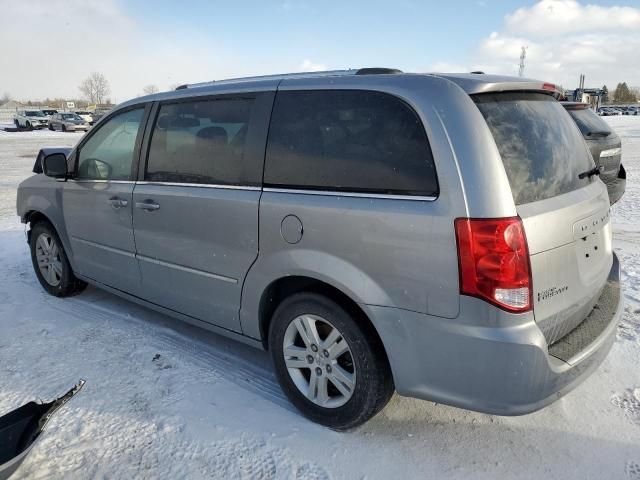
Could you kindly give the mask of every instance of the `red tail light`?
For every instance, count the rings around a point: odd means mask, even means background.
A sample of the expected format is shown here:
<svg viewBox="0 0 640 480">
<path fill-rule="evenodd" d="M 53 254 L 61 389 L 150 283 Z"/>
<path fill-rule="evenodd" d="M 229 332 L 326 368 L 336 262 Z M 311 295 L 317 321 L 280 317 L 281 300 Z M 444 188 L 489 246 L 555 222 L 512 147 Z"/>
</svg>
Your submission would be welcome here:
<svg viewBox="0 0 640 480">
<path fill-rule="evenodd" d="M 532 286 L 528 247 L 523 225 L 519 217 L 495 219 L 477 219 L 459 218 L 455 220 L 455 227 L 458 251 L 460 280 L 460 289 L 462 294 L 478 297 L 510 312 L 524 312 L 532 309 Z"/>
<path fill-rule="evenodd" d="M 544 83 L 542 87 L 544 89 L 542 90 L 556 91 L 557 89 L 555 84 L 548 83 Z"/>
</svg>

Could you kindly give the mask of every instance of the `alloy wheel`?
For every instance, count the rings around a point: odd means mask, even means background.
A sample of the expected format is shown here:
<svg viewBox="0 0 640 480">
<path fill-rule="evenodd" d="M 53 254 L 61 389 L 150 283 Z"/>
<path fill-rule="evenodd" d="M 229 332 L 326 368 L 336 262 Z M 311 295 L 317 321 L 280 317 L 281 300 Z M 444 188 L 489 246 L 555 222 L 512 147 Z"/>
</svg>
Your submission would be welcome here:
<svg viewBox="0 0 640 480">
<path fill-rule="evenodd" d="M 62 262 L 60 256 L 60 250 L 56 242 L 52 236 L 42 232 L 38 237 L 36 243 L 36 257 L 39 270 L 42 276 L 47 283 L 55 288 L 61 283 L 63 272 Z"/>
<path fill-rule="evenodd" d="M 352 396 L 356 385 L 356 372 L 352 354 L 348 344 L 341 332 L 325 319 L 316 315 L 307 314 L 298 316 L 288 325 L 283 338 L 283 351 L 284 359 L 289 375 L 300 392 L 309 400 L 319 406 L 326 408 L 337 408 L 347 403 Z"/>
</svg>

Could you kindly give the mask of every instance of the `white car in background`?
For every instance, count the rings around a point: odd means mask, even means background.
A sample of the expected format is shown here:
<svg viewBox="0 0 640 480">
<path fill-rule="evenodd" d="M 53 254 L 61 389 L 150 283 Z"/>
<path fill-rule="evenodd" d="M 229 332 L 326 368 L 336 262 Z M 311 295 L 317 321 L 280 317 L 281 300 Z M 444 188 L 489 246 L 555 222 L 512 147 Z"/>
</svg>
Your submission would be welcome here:
<svg viewBox="0 0 640 480">
<path fill-rule="evenodd" d="M 14 123 L 17 128 L 39 129 L 43 128 L 47 128 L 49 123 L 49 119 L 42 111 L 38 110 L 18 110 L 14 118 Z"/>
<path fill-rule="evenodd" d="M 94 118 L 91 112 L 85 111 L 75 111 L 76 115 L 77 115 L 82 118 L 85 122 L 88 122 L 92 126 L 94 122 Z"/>
</svg>

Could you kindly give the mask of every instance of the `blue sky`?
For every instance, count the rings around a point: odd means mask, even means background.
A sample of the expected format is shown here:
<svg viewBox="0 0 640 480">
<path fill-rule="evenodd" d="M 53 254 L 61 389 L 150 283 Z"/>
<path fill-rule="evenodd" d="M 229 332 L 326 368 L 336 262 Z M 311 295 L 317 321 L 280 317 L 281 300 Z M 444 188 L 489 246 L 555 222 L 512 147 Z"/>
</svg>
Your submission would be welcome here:
<svg viewBox="0 0 640 480">
<path fill-rule="evenodd" d="M 400 0 L 396 2 L 374 1 L 366 2 L 366 9 L 361 2 L 332 1 L 312 2 L 217 2 L 199 1 L 189 3 L 187 8 L 176 11 L 175 2 L 158 2 L 151 13 L 144 2 L 130 2 L 125 8 L 138 20 L 145 30 L 153 31 L 160 26 L 188 35 L 192 34 L 209 38 L 213 45 L 221 46 L 227 51 L 257 59 L 274 56 L 280 56 L 297 60 L 310 57 L 324 63 L 339 66 L 358 66 L 353 63 L 412 66 L 416 68 L 448 58 L 454 63 L 469 61 L 469 54 L 478 40 L 499 27 L 505 14 L 523 5 L 523 2 L 508 1 L 494 2 L 427 2 Z"/>
<path fill-rule="evenodd" d="M 636 1 L 601 1 L 584 2 L 573 0 L 509 1 L 488 0 L 424 2 L 411 0 L 383 1 L 311 1 L 301 0 L 226 2 L 197 0 L 144 2 L 137 0 L 0 0 L 0 43 L 13 43 L 25 29 L 35 32 L 55 28 L 65 39 L 76 38 L 77 46 L 63 49 L 54 42 L 42 41 L 43 36 L 26 37 L 0 57 L 0 95 L 6 91 L 16 98 L 36 98 L 78 95 L 78 83 L 92 71 L 103 72 L 112 85 L 112 97 L 118 102 L 141 93 L 145 85 L 154 84 L 164 90 L 175 84 L 236 76 L 293 71 L 371 66 L 392 66 L 408 71 L 466 71 L 479 69 L 495 73 L 516 74 L 520 46 L 528 46 L 526 75 L 574 87 L 580 73 L 587 75 L 587 84 L 612 86 L 621 81 L 640 86 L 640 33 L 640 4 Z M 41 72 L 66 72 L 41 82 Z"/>
</svg>

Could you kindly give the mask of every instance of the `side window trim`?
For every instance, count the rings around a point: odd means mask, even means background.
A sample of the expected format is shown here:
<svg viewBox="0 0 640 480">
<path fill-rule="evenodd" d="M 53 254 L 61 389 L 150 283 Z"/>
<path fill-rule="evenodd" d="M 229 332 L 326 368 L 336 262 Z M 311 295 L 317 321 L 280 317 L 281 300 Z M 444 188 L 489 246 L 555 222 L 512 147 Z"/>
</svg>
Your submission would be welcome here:
<svg viewBox="0 0 640 480">
<path fill-rule="evenodd" d="M 144 179 L 148 157 L 152 132 L 155 126 L 161 102 L 155 101 L 151 105 L 145 126 L 138 159 L 137 164 L 136 176 L 134 177 L 137 183 L 142 183 Z"/>
<path fill-rule="evenodd" d="M 100 121 L 100 125 L 96 128 L 87 133 L 78 145 L 73 152 L 73 179 L 77 179 L 78 164 L 81 150 L 89 140 L 115 116 L 137 109 L 143 108 L 143 114 L 140 124 L 145 126 L 143 130 L 139 129 L 136 138 L 133 157 L 131 167 L 131 171 L 129 180 L 121 180 L 118 182 L 134 182 L 136 178 L 140 156 L 143 136 L 141 133 L 146 129 L 151 109 L 151 103 L 137 104 L 121 109 L 112 112 Z M 80 181 L 90 182 L 88 181 L 97 182 L 99 180 L 81 179 Z M 100 180 L 102 182 L 117 182 L 113 180 Z"/>
</svg>

